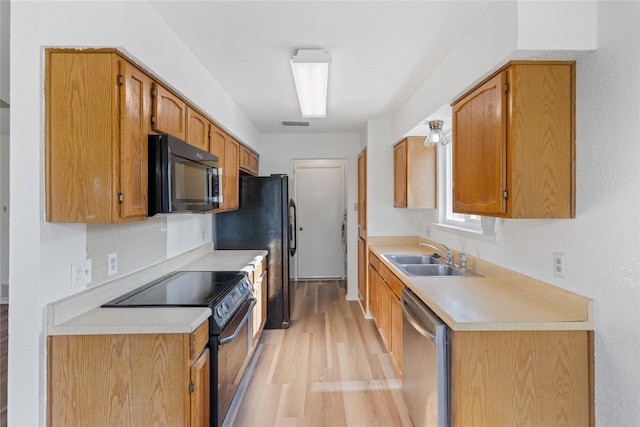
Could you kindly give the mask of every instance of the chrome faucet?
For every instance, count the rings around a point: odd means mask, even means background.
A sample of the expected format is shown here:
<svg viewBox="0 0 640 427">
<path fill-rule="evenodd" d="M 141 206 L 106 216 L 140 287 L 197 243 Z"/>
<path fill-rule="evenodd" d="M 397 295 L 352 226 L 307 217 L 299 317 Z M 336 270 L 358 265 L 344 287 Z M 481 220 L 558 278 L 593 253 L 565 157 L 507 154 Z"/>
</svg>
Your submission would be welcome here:
<svg viewBox="0 0 640 427">
<path fill-rule="evenodd" d="M 418 245 L 422 247 L 428 247 L 433 249 L 440 253 L 442 255 L 446 255 L 447 262 L 449 265 L 453 265 L 453 257 L 452 253 L 447 246 L 442 243 L 438 244 L 443 247 L 445 249 L 446 253 L 441 249 L 431 244 L 422 242 L 419 242 Z"/>
</svg>

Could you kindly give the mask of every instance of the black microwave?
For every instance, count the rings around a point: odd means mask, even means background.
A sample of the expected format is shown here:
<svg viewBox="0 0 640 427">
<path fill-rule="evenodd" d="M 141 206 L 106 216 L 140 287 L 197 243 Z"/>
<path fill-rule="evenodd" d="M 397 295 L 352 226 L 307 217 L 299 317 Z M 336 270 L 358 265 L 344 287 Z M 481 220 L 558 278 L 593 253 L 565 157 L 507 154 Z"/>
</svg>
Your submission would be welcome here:
<svg viewBox="0 0 640 427">
<path fill-rule="evenodd" d="M 160 213 L 205 212 L 219 207 L 221 191 L 221 179 L 217 156 L 193 146 L 171 135 L 162 134 L 148 136 L 148 165 L 149 169 L 148 180 L 148 215 L 152 216 Z"/>
</svg>

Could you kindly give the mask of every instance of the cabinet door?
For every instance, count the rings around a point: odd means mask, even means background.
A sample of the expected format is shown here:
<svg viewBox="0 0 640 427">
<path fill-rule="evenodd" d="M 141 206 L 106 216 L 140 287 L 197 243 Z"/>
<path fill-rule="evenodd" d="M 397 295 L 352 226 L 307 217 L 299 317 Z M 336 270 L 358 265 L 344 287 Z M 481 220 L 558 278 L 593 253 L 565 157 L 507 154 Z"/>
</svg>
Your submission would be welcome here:
<svg viewBox="0 0 640 427">
<path fill-rule="evenodd" d="M 366 165 L 367 151 L 365 147 L 358 157 L 358 224 L 359 236 L 365 240 L 367 236 L 366 230 L 367 226 L 366 206 L 367 200 L 366 194 L 367 186 L 367 176 Z"/>
<path fill-rule="evenodd" d="M 210 426 L 210 353 L 208 348 L 205 349 L 192 365 L 190 371 L 190 426 L 195 427 Z"/>
<path fill-rule="evenodd" d="M 240 169 L 244 170 L 245 171 L 250 171 L 250 167 L 251 163 L 250 156 L 251 153 L 249 149 L 244 146 L 245 145 L 240 144 L 239 148 L 240 152 L 239 165 Z"/>
<path fill-rule="evenodd" d="M 186 103 L 167 89 L 158 83 L 154 83 L 153 113 L 152 122 L 153 129 L 158 132 L 168 134 L 176 137 L 182 140 L 186 140 L 186 127 L 185 123 L 186 115 Z"/>
<path fill-rule="evenodd" d="M 225 167 L 226 134 L 214 124 L 210 124 L 210 131 L 209 152 L 215 155 L 218 159 L 218 167 L 222 170 L 223 174 L 220 178 L 222 181 L 222 190 L 220 207 L 216 211 L 222 208 L 225 199 L 224 189 L 225 177 L 224 178 Z"/>
<path fill-rule="evenodd" d="M 392 354 L 392 359 L 400 376 L 402 371 L 402 314 L 401 299 L 392 294 L 390 298 L 390 350 Z"/>
<path fill-rule="evenodd" d="M 260 302 L 261 307 L 260 314 L 261 312 L 260 321 L 260 327 L 263 328 L 265 327 L 267 316 L 268 300 L 268 296 L 267 292 L 268 288 L 268 277 L 267 270 L 265 270 L 262 275 L 261 286 L 260 285 L 261 290 L 262 298 Z"/>
<path fill-rule="evenodd" d="M 361 305 L 364 311 L 368 310 L 367 309 L 367 279 L 366 275 L 367 271 L 366 246 L 366 242 L 363 238 L 358 238 L 358 294 Z"/>
<path fill-rule="evenodd" d="M 111 223 L 119 189 L 113 179 L 113 169 L 117 164 L 113 159 L 117 137 L 113 132 L 117 127 L 118 102 L 117 97 L 117 66 L 113 55 L 101 53 L 79 53 L 51 50 L 47 50 L 46 79 L 46 192 L 47 222 L 68 222 Z"/>
<path fill-rule="evenodd" d="M 376 270 L 369 263 L 368 268 L 368 287 L 369 293 L 368 297 L 369 311 L 373 319 L 375 324 L 379 327 L 378 295 L 379 291 L 380 284 L 380 279 Z"/>
<path fill-rule="evenodd" d="M 253 345 L 255 347 L 265 325 L 267 312 L 267 301 L 268 297 L 267 292 L 267 280 L 266 260 L 263 260 L 262 264 L 257 266 L 256 267 L 253 272 L 254 278 L 254 296 L 256 299 L 256 304 L 252 313 L 252 331 Z"/>
<path fill-rule="evenodd" d="M 136 67 L 121 59 L 120 64 L 120 72 L 122 79 L 120 86 L 120 128 L 119 157 L 120 193 L 119 202 L 121 219 L 140 217 L 144 218 L 148 212 L 148 161 L 147 152 L 150 116 L 151 116 L 151 78 Z"/>
<path fill-rule="evenodd" d="M 226 139 L 225 157 L 223 175 L 223 202 L 221 205 L 221 209 L 228 210 L 233 210 L 238 209 L 239 203 L 239 143 L 230 138 Z"/>
<path fill-rule="evenodd" d="M 407 142 L 406 140 L 394 146 L 394 207 L 407 208 Z"/>
<path fill-rule="evenodd" d="M 209 121 L 200 113 L 187 106 L 187 113 L 186 142 L 202 150 L 209 151 Z"/>
<path fill-rule="evenodd" d="M 250 160 L 251 164 L 250 165 L 250 169 L 253 174 L 257 176 L 259 172 L 259 156 L 255 153 L 251 152 L 250 156 Z"/>
<path fill-rule="evenodd" d="M 506 188 L 506 106 L 504 90 L 506 75 L 503 71 L 482 85 L 453 105 L 453 159 L 453 211 L 459 213 L 501 216 L 506 212 L 506 202 L 504 194 Z"/>
<path fill-rule="evenodd" d="M 378 326 L 381 337 L 386 349 L 389 350 L 390 346 L 390 298 L 392 297 L 391 292 L 387 285 L 382 280 L 378 280 Z"/>
</svg>

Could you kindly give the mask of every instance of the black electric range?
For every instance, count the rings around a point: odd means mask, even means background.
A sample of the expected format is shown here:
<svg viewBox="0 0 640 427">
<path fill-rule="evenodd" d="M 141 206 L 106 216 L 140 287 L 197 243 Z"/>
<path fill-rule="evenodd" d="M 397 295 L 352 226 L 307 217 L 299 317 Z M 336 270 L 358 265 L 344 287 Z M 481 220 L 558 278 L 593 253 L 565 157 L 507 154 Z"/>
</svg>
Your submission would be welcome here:
<svg viewBox="0 0 640 427">
<path fill-rule="evenodd" d="M 246 271 L 184 271 L 170 274 L 160 278 L 130 292 L 103 305 L 103 307 L 154 307 L 165 306 L 188 307 L 210 307 L 213 312 L 210 324 L 210 335 L 217 335 L 239 307 L 251 296 L 252 286 L 247 277 Z"/>
</svg>

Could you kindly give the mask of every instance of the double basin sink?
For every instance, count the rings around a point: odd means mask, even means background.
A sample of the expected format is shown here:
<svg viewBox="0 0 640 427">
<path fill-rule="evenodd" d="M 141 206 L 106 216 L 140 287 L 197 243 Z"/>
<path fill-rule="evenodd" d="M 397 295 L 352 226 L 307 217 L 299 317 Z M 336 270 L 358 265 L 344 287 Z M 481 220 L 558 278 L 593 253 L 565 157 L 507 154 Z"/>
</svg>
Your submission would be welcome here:
<svg viewBox="0 0 640 427">
<path fill-rule="evenodd" d="M 444 263 L 441 258 L 435 256 L 414 254 L 382 254 L 385 258 L 400 269 L 404 273 L 409 276 L 434 277 L 477 277 L 482 276 L 477 273 Z"/>
</svg>

